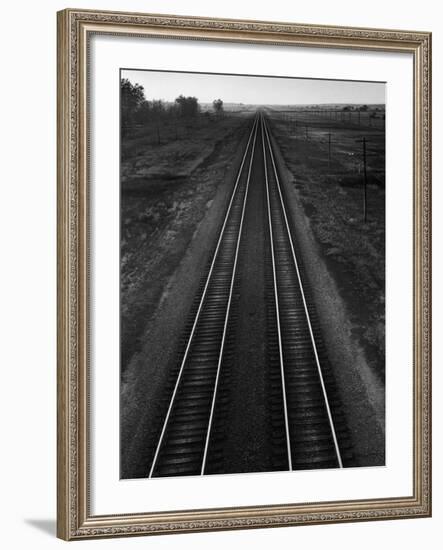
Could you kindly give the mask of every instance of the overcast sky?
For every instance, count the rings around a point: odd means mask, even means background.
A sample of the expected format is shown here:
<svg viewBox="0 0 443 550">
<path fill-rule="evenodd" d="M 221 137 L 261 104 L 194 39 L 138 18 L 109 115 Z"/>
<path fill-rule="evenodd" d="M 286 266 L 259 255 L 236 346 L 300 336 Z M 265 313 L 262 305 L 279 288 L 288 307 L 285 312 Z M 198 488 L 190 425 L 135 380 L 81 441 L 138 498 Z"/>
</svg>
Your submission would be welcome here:
<svg viewBox="0 0 443 550">
<path fill-rule="evenodd" d="M 381 104 L 385 103 L 385 84 L 378 82 L 361 82 L 305 79 L 273 77 L 247 76 L 170 72 L 132 70 L 122 70 L 121 74 L 122 78 L 128 78 L 133 84 L 138 83 L 144 87 L 146 99 L 160 99 L 173 102 L 178 95 L 196 96 L 201 103 L 212 102 L 215 98 L 220 98 L 226 103 L 267 104 L 310 104 L 333 103 L 354 103 Z"/>
</svg>

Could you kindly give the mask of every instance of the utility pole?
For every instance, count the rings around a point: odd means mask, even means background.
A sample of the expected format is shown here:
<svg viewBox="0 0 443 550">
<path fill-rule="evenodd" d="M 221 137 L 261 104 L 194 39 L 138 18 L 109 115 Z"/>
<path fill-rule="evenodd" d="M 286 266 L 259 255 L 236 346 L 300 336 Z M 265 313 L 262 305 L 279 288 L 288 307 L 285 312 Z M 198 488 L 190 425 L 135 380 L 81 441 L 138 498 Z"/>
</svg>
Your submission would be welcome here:
<svg viewBox="0 0 443 550">
<path fill-rule="evenodd" d="M 331 162 L 331 132 L 329 132 L 328 135 L 328 167 L 330 170 Z"/>
<path fill-rule="evenodd" d="M 161 142 L 160 132 L 159 121 L 159 120 L 157 120 L 156 131 L 157 129 L 157 142 L 159 146 Z"/>
<path fill-rule="evenodd" d="M 364 136 L 362 140 L 357 140 L 358 142 L 362 142 L 363 146 L 363 168 L 364 184 L 363 207 L 363 219 L 365 224 L 367 221 L 367 166 L 366 143 L 366 139 Z"/>
</svg>

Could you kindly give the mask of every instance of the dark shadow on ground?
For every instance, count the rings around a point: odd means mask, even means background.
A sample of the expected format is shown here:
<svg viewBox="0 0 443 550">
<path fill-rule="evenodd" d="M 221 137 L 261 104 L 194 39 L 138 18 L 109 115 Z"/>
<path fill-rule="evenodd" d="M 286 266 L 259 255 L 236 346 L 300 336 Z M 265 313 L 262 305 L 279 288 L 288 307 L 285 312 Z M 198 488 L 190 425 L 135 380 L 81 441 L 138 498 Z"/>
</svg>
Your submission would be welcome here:
<svg viewBox="0 0 443 550">
<path fill-rule="evenodd" d="M 30 525 L 39 530 L 47 534 L 56 537 L 56 519 L 25 519 L 24 522 L 29 525 Z"/>
</svg>

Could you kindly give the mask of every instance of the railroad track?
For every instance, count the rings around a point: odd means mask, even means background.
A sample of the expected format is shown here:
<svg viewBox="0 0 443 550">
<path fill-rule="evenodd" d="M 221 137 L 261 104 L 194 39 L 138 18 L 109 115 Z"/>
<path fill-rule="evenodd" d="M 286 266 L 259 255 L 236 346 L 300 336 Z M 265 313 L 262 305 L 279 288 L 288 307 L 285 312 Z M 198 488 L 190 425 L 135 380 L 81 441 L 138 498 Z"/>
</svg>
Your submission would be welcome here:
<svg viewBox="0 0 443 550">
<path fill-rule="evenodd" d="M 276 164 L 269 131 L 264 116 L 261 120 L 263 138 L 262 142 L 265 170 L 265 181 L 267 201 L 267 216 L 271 254 L 273 297 L 268 291 L 268 299 L 272 302 L 268 309 L 268 315 L 273 315 L 274 327 L 269 337 L 268 350 L 271 371 L 272 413 L 274 438 L 273 451 L 275 469 L 286 469 L 341 468 L 352 460 L 346 425 L 329 365 L 324 357 L 324 349 L 314 308 L 303 276 L 301 262 L 297 253 Z"/>
<path fill-rule="evenodd" d="M 158 476 L 204 474 L 207 466 L 212 427 L 228 327 L 242 227 L 248 192 L 252 163 L 256 145 L 259 122 L 256 115 L 247 144 L 212 261 L 188 339 L 180 368 L 149 472 L 149 477 Z"/>
<path fill-rule="evenodd" d="M 269 410 L 272 428 L 272 462 L 274 470 L 284 470 L 341 467 L 350 464 L 352 457 L 348 441 L 345 423 L 329 366 L 322 360 L 323 348 L 320 339 L 318 325 L 308 291 L 303 286 L 303 269 L 298 260 L 273 151 L 271 138 L 264 116 L 259 112 L 255 117 L 210 266 L 194 303 L 191 319 L 186 326 L 180 356 L 166 400 L 163 416 L 156 431 L 148 477 L 223 473 L 223 433 L 230 428 L 225 421 L 229 400 L 229 370 L 232 364 L 232 340 L 235 336 L 236 317 L 241 314 L 236 307 L 237 268 L 252 167 L 259 154 L 263 155 L 264 173 L 260 181 L 254 179 L 254 185 L 262 185 L 266 196 L 267 211 L 263 213 L 269 247 L 266 288 L 268 337 L 266 342 L 269 377 Z"/>
</svg>

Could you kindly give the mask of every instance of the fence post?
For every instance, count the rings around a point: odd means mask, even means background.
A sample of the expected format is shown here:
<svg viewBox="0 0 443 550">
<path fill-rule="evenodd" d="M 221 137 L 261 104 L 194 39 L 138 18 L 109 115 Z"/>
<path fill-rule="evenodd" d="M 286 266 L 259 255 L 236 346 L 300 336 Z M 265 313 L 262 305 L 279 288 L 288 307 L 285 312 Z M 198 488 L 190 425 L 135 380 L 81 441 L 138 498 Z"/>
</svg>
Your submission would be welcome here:
<svg viewBox="0 0 443 550">
<path fill-rule="evenodd" d="M 367 177 L 367 156 L 366 143 L 367 141 L 365 136 L 361 139 L 356 141 L 362 143 L 363 163 L 363 219 L 365 224 L 367 221 L 367 184 L 368 186 Z"/>
</svg>

